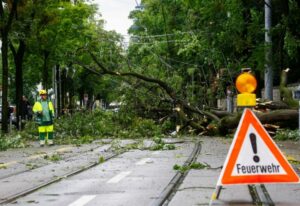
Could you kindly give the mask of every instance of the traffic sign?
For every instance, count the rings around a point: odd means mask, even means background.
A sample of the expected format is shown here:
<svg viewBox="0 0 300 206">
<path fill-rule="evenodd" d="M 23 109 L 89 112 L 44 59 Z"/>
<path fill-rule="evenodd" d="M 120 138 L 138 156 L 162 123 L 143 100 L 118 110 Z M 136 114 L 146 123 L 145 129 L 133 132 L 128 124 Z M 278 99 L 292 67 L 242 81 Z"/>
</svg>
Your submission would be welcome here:
<svg viewBox="0 0 300 206">
<path fill-rule="evenodd" d="M 255 115 L 251 110 L 245 109 L 236 132 L 220 176 L 217 185 L 217 186 L 238 184 L 275 183 L 299 183 L 300 181 L 298 176 L 279 149 L 276 144 L 269 135 Z"/>
</svg>

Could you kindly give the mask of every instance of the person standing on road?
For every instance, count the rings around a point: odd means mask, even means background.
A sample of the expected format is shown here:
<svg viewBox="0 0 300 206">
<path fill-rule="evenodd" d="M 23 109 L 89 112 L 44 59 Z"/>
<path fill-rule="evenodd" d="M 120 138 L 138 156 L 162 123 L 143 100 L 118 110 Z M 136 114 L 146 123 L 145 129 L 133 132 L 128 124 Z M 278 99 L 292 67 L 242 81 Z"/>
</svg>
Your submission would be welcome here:
<svg viewBox="0 0 300 206">
<path fill-rule="evenodd" d="M 47 94 L 46 90 L 40 90 L 39 93 L 41 99 L 36 102 L 35 103 L 33 107 L 33 112 L 35 116 L 36 121 L 38 124 L 38 130 L 39 134 L 40 146 L 44 146 L 46 142 L 47 140 L 47 142 L 50 146 L 54 144 L 53 139 L 54 137 L 53 128 L 54 108 L 52 102 L 47 99 Z"/>
<path fill-rule="evenodd" d="M 24 120 L 26 120 L 30 119 L 30 104 L 26 97 L 26 96 L 23 95 L 22 98 L 21 106 L 22 106 L 21 114 L 21 118 Z"/>
</svg>

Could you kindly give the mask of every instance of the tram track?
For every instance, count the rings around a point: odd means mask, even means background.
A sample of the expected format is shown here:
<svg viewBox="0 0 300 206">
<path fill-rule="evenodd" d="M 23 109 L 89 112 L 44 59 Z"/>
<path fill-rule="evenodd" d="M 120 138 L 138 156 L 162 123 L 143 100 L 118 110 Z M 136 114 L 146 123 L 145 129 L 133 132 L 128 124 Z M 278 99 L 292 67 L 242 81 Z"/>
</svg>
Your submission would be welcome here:
<svg viewBox="0 0 300 206">
<path fill-rule="evenodd" d="M 0 178 L 0 181 L 13 176 L 28 172 L 48 165 L 50 163 L 43 163 L 39 165 L 31 169 L 31 168 L 26 169 L 19 171 L 10 173 L 6 175 L 2 175 Z M 92 150 L 96 150 L 102 147 L 104 147 L 107 145 L 100 145 L 98 146 L 93 148 L 89 148 L 89 150 L 82 151 L 77 154 L 78 155 L 73 155 L 69 157 L 62 159 L 63 161 L 67 161 L 72 158 L 77 157 L 83 154 Z M 43 158 L 59 153 L 58 151 L 52 151 L 54 152 L 40 154 L 38 155 L 34 155 L 37 156 L 33 159 Z M 25 160 L 19 161 L 12 161 L 16 164 L 26 164 L 26 158 Z M 4 165 L 6 165 L 6 163 L 1 164 Z M 29 157 L 28 159 L 30 160 L 31 158 Z M 52 161 L 51 163 L 53 163 Z"/>
<path fill-rule="evenodd" d="M 167 206 L 176 193 L 179 187 L 184 180 L 186 176 L 187 176 L 189 171 L 183 172 L 185 173 L 177 172 L 175 175 L 169 183 L 164 189 L 160 195 L 151 205 L 152 206 Z M 275 205 L 271 198 L 271 197 L 266 188 L 265 185 L 261 184 L 259 185 L 248 185 L 249 192 L 253 202 L 252 201 L 253 205 L 262 206 L 273 206 Z M 184 166 L 186 166 L 196 161 L 196 160 L 198 156 L 201 151 L 201 143 L 197 142 L 195 145 L 194 149 L 184 164 Z"/>
<path fill-rule="evenodd" d="M 273 206 L 275 205 L 270 196 L 270 195 L 267 190 L 264 184 L 259 184 L 261 185 L 248 185 L 249 192 L 252 198 L 253 202 L 254 205 L 261 206 Z"/>
<path fill-rule="evenodd" d="M 151 206 L 158 206 L 167 205 L 168 203 L 175 194 L 178 188 L 188 173 L 188 171 L 187 171 L 183 173 L 179 171 L 178 171 L 171 180 L 168 185 L 164 188 L 162 192 L 157 199 L 153 202 L 152 202 Z M 196 161 L 196 160 L 198 156 L 201 151 L 201 144 L 199 140 L 198 142 L 196 142 L 193 150 L 188 158 L 185 162 L 183 166 L 187 166 Z"/>
<path fill-rule="evenodd" d="M 249 192 L 252 198 L 253 202 L 254 205 L 261 206 L 274 206 L 275 204 L 272 199 L 267 189 L 264 184 L 261 184 L 257 185 L 248 185 Z M 295 170 L 298 175 L 300 175 L 300 170 L 296 167 L 294 167 Z"/>
<path fill-rule="evenodd" d="M 173 201 L 178 201 L 178 193 L 180 193 L 179 188 L 185 185 L 181 192 L 181 198 L 182 196 L 182 191 L 187 188 L 186 180 L 189 180 L 189 170 L 185 171 L 186 172 L 180 171 L 171 174 L 160 189 L 161 190 L 159 195 L 155 195 L 156 199 L 149 201 L 151 206 L 172 205 Z M 34 186 L 12 195 L 8 196 L 3 199 L 0 198 L 0 205 L 11 203 L 20 198 L 26 196 L 52 184 L 60 181 L 95 167 L 103 162 L 106 162 L 123 154 L 129 150 L 125 150 L 114 153 L 106 153 L 103 157 L 103 161 L 91 163 L 82 168 L 66 173 L 66 174 L 55 177 L 48 181 L 37 184 Z M 244 196 L 245 201 L 250 205 L 265 206 L 271 206 L 275 205 L 274 202 L 277 202 L 276 195 L 273 201 L 268 191 L 269 187 L 264 187 L 266 186 L 261 184 L 259 185 L 248 185 L 243 186 L 245 190 Z M 190 142 L 190 144 L 186 154 L 182 160 L 183 166 L 187 166 L 195 162 L 196 160 L 206 162 L 203 156 L 210 157 L 214 156 L 214 152 L 207 152 L 210 147 L 204 142 Z M 212 158 L 208 158 L 207 165 L 213 165 L 213 167 L 209 167 L 205 170 L 206 174 L 212 169 L 215 170 L 219 170 L 222 163 L 222 155 L 219 155 L 219 162 Z M 193 183 L 191 188 L 195 187 L 195 190 L 199 189 L 212 190 L 213 186 L 208 186 L 210 182 L 208 180 L 208 184 L 194 185 Z M 138 165 L 140 164 L 131 164 L 138 157 L 134 156 L 133 161 L 128 161 L 121 173 L 129 170 L 133 174 L 134 169 L 128 169 L 130 165 Z M 224 203 L 230 203 L 231 199 L 224 198 L 225 202 L 221 200 L 214 203 L 221 206 Z M 140 165 L 149 165 L 156 163 L 157 162 L 152 160 Z M 199 174 L 199 178 L 203 174 L 204 170 L 194 171 Z M 216 141 L 212 140 L 209 144 L 214 145 Z M 204 205 L 207 203 L 203 201 L 198 205 Z M 141 176 L 135 177 L 134 176 L 130 178 L 141 178 Z M 170 142 L 173 143 L 184 143 L 182 142 Z M 119 171 L 116 171 L 116 176 L 118 175 Z M 298 168 L 296 168 L 297 173 L 299 174 Z M 216 176 L 219 171 L 215 171 Z M 195 203 L 199 200 L 195 198 Z M 144 158 L 141 160 L 150 159 L 148 158 Z M 272 189 L 270 191 L 274 196 Z M 202 200 L 206 198 L 203 196 Z M 199 155 L 201 151 L 201 157 Z"/>
<path fill-rule="evenodd" d="M 248 185 L 249 192 L 252 198 L 253 202 L 254 205 L 261 206 L 274 206 L 275 204 L 272 199 L 267 189 L 264 184 L 261 184 L 257 185 Z M 300 170 L 296 167 L 294 167 L 294 168 L 298 175 L 300 175 Z"/>
<path fill-rule="evenodd" d="M 36 191 L 43 188 L 48 186 L 54 183 L 56 183 L 62 180 L 70 177 L 85 171 L 112 159 L 117 157 L 126 152 L 126 150 L 122 151 L 118 151 L 117 153 L 108 154 L 107 156 L 103 157 L 103 159 L 102 161 L 98 161 L 85 165 L 87 166 L 82 167 L 79 169 L 72 171 L 60 176 L 56 176 L 55 178 L 50 179 L 50 180 L 36 185 L 30 188 L 24 190 L 15 194 L 6 197 L 2 197 L 0 200 L 0 205 L 2 205 L 10 203 L 19 198 L 23 197 Z M 16 175 L 12 175 L 11 177 L 15 176 Z M 25 171 L 22 173 L 26 173 Z"/>
<path fill-rule="evenodd" d="M 108 161 L 121 155 L 128 151 L 128 147 L 124 146 L 116 150 L 112 144 L 108 144 L 109 148 L 103 149 L 103 155 L 99 157 L 99 153 L 98 156 L 97 161 L 95 161 L 77 169 L 63 174 L 58 176 L 53 176 L 44 181 L 34 180 L 35 182 L 33 186 L 29 186 L 21 188 L 17 191 L 12 191 L 7 195 L 3 195 L 0 198 L 0 205 L 11 203 L 16 200 L 20 198 L 28 195 L 36 191 L 58 182 L 65 179 L 80 173 L 88 170 L 103 163 Z M 36 174 L 39 174 L 39 169 L 50 165 L 52 164 L 48 164 L 40 167 L 34 168 L 36 169 L 22 171 L 0 178 L 0 181 L 8 183 L 14 181 L 14 177 L 16 177 L 19 175 L 23 175 L 25 178 L 28 173 L 28 176 L 33 176 L 32 171 L 36 171 Z M 86 153 L 91 151 L 86 151 L 76 156 L 78 157 L 77 158 L 83 155 L 88 156 Z M 104 146 L 102 145 L 93 149 L 93 152 L 98 151 L 96 150 Z M 61 160 L 67 162 L 69 158 Z M 73 160 L 75 156 L 72 156 Z M 129 143 L 125 144 L 126 145 Z"/>
<path fill-rule="evenodd" d="M 124 149 L 126 150 L 120 151 L 119 149 L 116 153 L 108 155 L 104 157 L 103 161 L 99 162 L 95 162 L 77 170 L 68 173 L 51 179 L 51 180 L 38 184 L 30 188 L 25 189 L 20 192 L 14 194 L 0 199 L 0 205 L 8 204 L 9 203 L 13 203 L 20 198 L 21 198 L 37 191 L 60 181 L 88 170 L 104 162 L 106 162 L 123 154 L 129 150 Z M 198 148 L 196 145 L 192 153 L 185 162 L 184 165 L 187 165 L 191 163 L 195 160 L 198 155 L 200 151 L 200 143 L 198 143 Z M 175 184 L 178 184 L 182 178 L 181 176 L 184 175 L 178 173 L 173 178 L 171 182 Z M 168 191 L 172 192 L 174 188 L 173 187 L 169 187 Z M 168 193 L 166 197 L 170 197 Z M 176 142 L 171 142 L 174 143 L 178 143 Z"/>
</svg>

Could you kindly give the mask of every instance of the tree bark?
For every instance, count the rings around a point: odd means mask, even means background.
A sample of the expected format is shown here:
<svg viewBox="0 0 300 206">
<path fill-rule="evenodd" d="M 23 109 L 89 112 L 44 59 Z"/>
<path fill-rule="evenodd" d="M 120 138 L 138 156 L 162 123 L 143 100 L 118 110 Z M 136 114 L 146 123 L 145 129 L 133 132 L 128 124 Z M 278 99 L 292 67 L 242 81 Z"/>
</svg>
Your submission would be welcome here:
<svg viewBox="0 0 300 206">
<path fill-rule="evenodd" d="M 15 74 L 16 95 L 15 97 L 16 105 L 16 114 L 17 124 L 17 128 L 20 129 L 19 126 L 20 124 L 18 123 L 22 120 L 20 118 L 24 113 L 22 105 L 23 99 L 22 101 L 23 91 L 23 60 L 25 52 L 26 46 L 24 40 L 19 40 L 19 46 L 17 52 L 11 42 L 10 45 L 10 46 L 13 56 L 14 56 L 15 68 L 16 69 Z"/>
<path fill-rule="evenodd" d="M 266 123 L 272 124 L 272 123 L 280 125 L 286 125 L 284 126 L 294 127 L 298 125 L 298 116 L 299 118 L 298 110 L 286 109 L 284 110 L 278 110 L 267 113 L 258 113 L 257 115 L 259 119 L 263 124 Z"/>
<path fill-rule="evenodd" d="M 297 128 L 298 124 L 298 120 L 299 114 L 297 110 L 285 109 L 281 110 L 278 110 L 272 111 L 268 113 L 255 113 L 257 117 L 263 125 L 267 123 L 270 124 L 274 124 L 282 127 Z M 221 119 L 219 126 L 219 131 L 223 134 L 227 134 L 230 130 L 235 129 L 237 128 L 242 114 L 240 111 L 239 113 L 237 113 L 233 116 L 228 116 Z"/>
<path fill-rule="evenodd" d="M 61 98 L 62 106 L 61 106 L 65 111 L 66 107 L 66 100 L 67 100 L 66 96 L 67 98 L 66 93 L 67 93 L 66 88 L 66 69 L 63 69 L 61 73 L 61 96 L 62 100 Z"/>
<path fill-rule="evenodd" d="M 2 120 L 1 118 L 2 124 L 2 133 L 7 133 L 8 131 L 8 87 L 8 40 L 6 31 L 2 31 L 1 33 L 2 37 L 2 45 L 1 49 L 2 55 L 2 112 Z"/>
<path fill-rule="evenodd" d="M 5 14 L 2 2 L 1 1 L 0 10 L 0 14 L 1 20 L 0 25 L 1 35 L 2 45 L 1 49 L 2 61 L 2 121 L 2 128 L 1 126 L 2 133 L 7 133 L 8 131 L 8 79 L 8 35 L 12 25 L 13 19 L 16 13 L 17 5 L 17 1 L 13 1 L 12 7 L 11 8 L 9 12 L 8 19 L 5 18 Z"/>
</svg>

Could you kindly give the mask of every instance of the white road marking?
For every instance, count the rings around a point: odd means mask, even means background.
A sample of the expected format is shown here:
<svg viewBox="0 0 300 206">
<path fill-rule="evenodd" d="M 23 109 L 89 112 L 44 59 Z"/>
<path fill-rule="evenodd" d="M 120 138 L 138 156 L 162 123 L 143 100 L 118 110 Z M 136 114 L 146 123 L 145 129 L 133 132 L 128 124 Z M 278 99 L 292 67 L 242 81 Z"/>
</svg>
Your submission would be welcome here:
<svg viewBox="0 0 300 206">
<path fill-rule="evenodd" d="M 115 176 L 106 182 L 109 183 L 117 183 L 131 173 L 131 171 L 125 171 L 127 172 L 122 172 Z"/>
<path fill-rule="evenodd" d="M 146 163 L 151 161 L 151 158 L 146 158 L 142 159 L 140 161 L 136 162 L 136 165 L 142 165 L 146 164 Z"/>
<path fill-rule="evenodd" d="M 89 202 L 97 196 L 95 195 L 85 195 L 81 197 L 74 202 L 68 205 L 69 206 L 83 206 Z"/>
<path fill-rule="evenodd" d="M 160 151 L 156 151 L 151 154 L 153 155 L 157 155 L 161 153 Z"/>
</svg>

